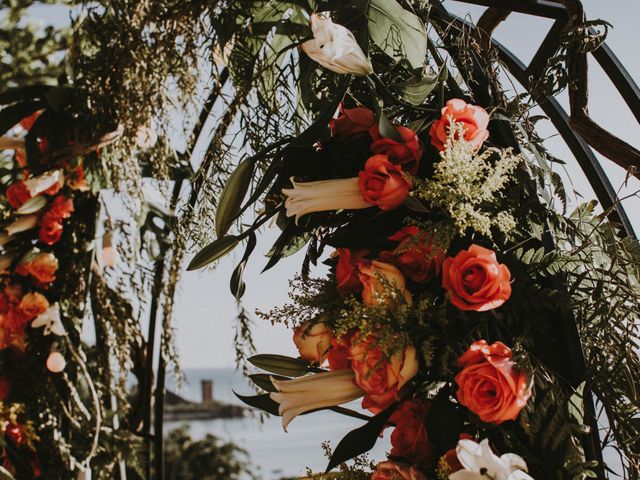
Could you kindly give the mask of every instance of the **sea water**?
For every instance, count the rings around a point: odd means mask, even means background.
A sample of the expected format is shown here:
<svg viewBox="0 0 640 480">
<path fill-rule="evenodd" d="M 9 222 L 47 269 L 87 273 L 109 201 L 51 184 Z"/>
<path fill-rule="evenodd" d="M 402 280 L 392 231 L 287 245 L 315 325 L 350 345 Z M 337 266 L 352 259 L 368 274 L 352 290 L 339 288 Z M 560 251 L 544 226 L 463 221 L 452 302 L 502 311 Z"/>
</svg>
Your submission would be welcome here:
<svg viewBox="0 0 640 480">
<path fill-rule="evenodd" d="M 362 425 L 363 421 L 328 411 L 321 411 L 298 417 L 288 427 L 289 432 L 283 432 L 280 417 L 266 417 L 262 423 L 257 415 L 234 419 L 192 420 L 185 422 L 166 422 L 165 433 L 184 423 L 189 424 L 192 437 L 198 439 L 209 433 L 233 442 L 248 452 L 253 469 L 257 477 L 267 480 L 272 480 L 303 475 L 308 467 L 316 472 L 323 471 L 328 463 L 321 446 L 323 442 L 328 441 L 334 449 L 343 436 L 351 430 Z M 168 387 L 186 399 L 198 402 L 202 399 L 200 381 L 204 379 L 213 380 L 214 399 L 225 403 L 242 404 L 235 396 L 233 392 L 249 395 L 254 393 L 241 372 L 230 369 L 185 369 L 186 382 L 181 388 L 176 390 L 173 384 L 169 382 Z M 387 433 L 370 453 L 371 458 L 378 461 L 384 459 L 385 453 L 389 448 Z M 359 410 L 358 402 L 354 402 L 350 407 Z"/>
</svg>

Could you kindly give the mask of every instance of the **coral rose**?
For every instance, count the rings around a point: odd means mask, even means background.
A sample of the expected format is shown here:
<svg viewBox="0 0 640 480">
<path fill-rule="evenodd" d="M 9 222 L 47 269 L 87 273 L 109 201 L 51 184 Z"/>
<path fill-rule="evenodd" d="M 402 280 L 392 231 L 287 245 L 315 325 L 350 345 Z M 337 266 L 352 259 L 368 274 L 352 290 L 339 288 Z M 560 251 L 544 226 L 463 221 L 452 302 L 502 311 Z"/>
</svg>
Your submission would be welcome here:
<svg viewBox="0 0 640 480">
<path fill-rule="evenodd" d="M 401 388 L 415 376 L 418 370 L 418 362 L 415 347 L 409 345 L 403 351 L 395 353 L 389 358 L 376 343 L 376 338 L 369 337 L 365 340 L 354 339 L 349 352 L 355 377 L 356 384 L 366 392 L 361 407 L 368 409 L 373 413 L 377 413 L 383 410 L 393 402 Z"/>
<path fill-rule="evenodd" d="M 6 189 L 5 194 L 8 202 L 12 208 L 17 209 L 21 207 L 25 202 L 31 198 L 31 194 L 24 181 L 20 181 L 13 184 Z"/>
<path fill-rule="evenodd" d="M 28 254 L 18 265 L 15 270 L 18 275 L 27 276 L 31 275 L 39 284 L 46 286 L 54 281 L 58 266 L 58 260 L 52 253 L 46 252 Z"/>
<path fill-rule="evenodd" d="M 404 466 L 391 461 L 377 463 L 376 470 L 371 476 L 371 480 L 426 480 L 426 477 L 414 466 Z"/>
<path fill-rule="evenodd" d="M 359 187 L 364 201 L 376 205 L 382 210 L 386 211 L 395 209 L 403 203 L 412 187 L 412 183 L 403 173 L 401 169 L 390 162 L 387 155 L 377 154 L 369 158 L 365 165 L 365 169 L 359 173 Z"/>
<path fill-rule="evenodd" d="M 338 338 L 333 335 L 330 341 L 330 347 L 327 353 L 327 358 L 329 365 L 329 369 L 332 371 L 347 369 L 351 368 L 350 350 L 351 340 L 354 334 L 353 331 Z"/>
<path fill-rule="evenodd" d="M 435 458 L 435 451 L 429 441 L 427 436 L 426 423 L 426 418 L 428 414 L 430 405 L 429 401 L 425 399 L 412 399 L 401 403 L 389 419 L 396 426 L 391 436 L 391 442 L 392 448 L 390 454 L 395 457 L 399 457 L 407 460 L 415 464 L 424 464 Z"/>
<path fill-rule="evenodd" d="M 505 303 L 510 297 L 512 289 L 510 283 L 510 270 L 503 264 L 499 264 L 493 251 L 474 244 L 467 250 L 462 250 L 454 258 L 448 257 L 443 264 L 443 287 L 447 290 L 452 304 L 462 310 L 469 311 L 485 311 L 497 308 Z"/>
<path fill-rule="evenodd" d="M 442 114 L 441 118 L 435 121 L 431 127 L 429 133 L 432 145 L 439 150 L 443 151 L 449 136 L 449 130 L 451 121 L 464 125 L 464 139 L 471 143 L 475 149 L 479 149 L 484 141 L 488 138 L 489 134 L 487 130 L 489 119 L 488 113 L 481 107 L 469 104 L 460 99 L 453 99 L 448 101 L 446 105 L 442 110 Z"/>
<path fill-rule="evenodd" d="M 335 253 L 338 257 L 335 274 L 338 293 L 343 296 L 360 293 L 363 288 L 361 280 L 360 282 L 358 265 L 369 252 L 365 249 L 360 249 L 352 250 L 345 248 L 338 248 Z"/>
<path fill-rule="evenodd" d="M 63 229 L 60 219 L 55 217 L 51 212 L 46 212 L 39 221 L 40 226 L 38 234 L 38 237 L 41 242 L 47 245 L 53 245 L 59 241 L 62 235 Z"/>
<path fill-rule="evenodd" d="M 391 163 L 402 166 L 403 170 L 413 175 L 415 175 L 419 167 L 419 163 L 423 154 L 423 150 L 419 140 L 415 132 L 408 128 L 400 126 L 395 127 L 401 138 L 402 142 L 380 136 L 378 125 L 373 125 L 370 130 L 371 135 L 374 140 L 371 146 L 371 151 L 375 154 L 383 154 L 387 155 Z"/>
<path fill-rule="evenodd" d="M 40 293 L 35 292 L 33 293 L 27 293 L 22 299 L 18 307 L 22 315 L 30 320 L 33 319 L 42 313 L 46 311 L 49 306 L 48 300 Z"/>
<path fill-rule="evenodd" d="M 358 107 L 344 110 L 341 106 L 338 117 L 330 120 L 331 135 L 334 137 L 350 136 L 361 133 L 368 132 L 374 123 L 375 117 L 374 112 L 364 107 Z"/>
<path fill-rule="evenodd" d="M 375 260 L 368 264 L 361 263 L 359 267 L 359 278 L 363 285 L 362 298 L 364 303 L 368 305 L 374 305 L 383 304 L 392 305 L 400 301 L 399 297 L 403 298 L 407 304 L 412 304 L 412 297 L 410 292 L 406 288 L 406 284 L 404 276 L 400 270 L 391 264 Z"/>
<path fill-rule="evenodd" d="M 520 371 L 513 365 L 511 349 L 499 341 L 488 346 L 487 341 L 481 340 L 473 343 L 470 347 L 457 361 L 458 366 L 462 369 L 455 378 L 458 387 L 457 394 L 458 401 L 480 417 L 482 422 L 500 424 L 508 420 L 516 419 L 520 411 L 526 404 L 531 392 L 525 373 Z"/>
<path fill-rule="evenodd" d="M 417 226 L 406 226 L 387 239 L 398 242 L 400 242 L 393 252 L 385 252 L 381 253 L 381 258 L 386 261 L 393 261 L 408 278 L 417 283 L 426 283 L 440 273 L 442 264 L 444 257 L 442 252 L 435 251 L 431 237 L 427 232 L 421 231 Z"/>
<path fill-rule="evenodd" d="M 299 352 L 301 358 L 310 362 L 322 363 L 326 357 L 327 349 L 328 351 L 332 333 L 325 323 L 319 322 L 310 327 L 308 323 L 303 323 L 294 330 L 293 340 Z"/>
<path fill-rule="evenodd" d="M 61 219 L 66 219 L 70 217 L 74 210 L 73 200 L 61 195 L 56 197 L 53 201 L 50 207 L 49 211 L 54 218 Z"/>
</svg>

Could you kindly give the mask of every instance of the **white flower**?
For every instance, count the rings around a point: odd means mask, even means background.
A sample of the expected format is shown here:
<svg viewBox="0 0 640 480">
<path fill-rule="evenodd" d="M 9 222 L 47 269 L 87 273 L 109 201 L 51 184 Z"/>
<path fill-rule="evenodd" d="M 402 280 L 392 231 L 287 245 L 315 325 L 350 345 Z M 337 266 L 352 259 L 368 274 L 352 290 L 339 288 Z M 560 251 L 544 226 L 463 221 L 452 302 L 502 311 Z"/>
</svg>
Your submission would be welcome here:
<svg viewBox="0 0 640 480">
<path fill-rule="evenodd" d="M 36 196 L 47 190 L 56 184 L 64 182 L 63 170 L 59 169 L 50 171 L 36 177 L 31 178 L 25 181 L 25 185 L 32 197 Z"/>
<path fill-rule="evenodd" d="M 45 336 L 52 333 L 58 336 L 62 336 L 66 335 L 66 332 L 60 318 L 59 304 L 55 303 L 32 321 L 31 326 L 33 328 L 45 327 L 43 333 Z"/>
<path fill-rule="evenodd" d="M 353 178 L 316 181 L 303 183 L 295 182 L 293 178 L 289 179 L 293 185 L 293 189 L 283 189 L 282 193 L 287 197 L 285 204 L 287 217 L 295 216 L 296 224 L 300 217 L 313 212 L 343 210 L 341 209 L 362 209 L 374 206 L 365 201 L 362 196 L 358 183 L 359 179 L 355 177 Z"/>
<path fill-rule="evenodd" d="M 471 440 L 465 440 L 458 441 L 456 449 L 457 458 L 465 469 L 453 473 L 449 475 L 449 480 L 534 480 L 526 472 L 528 471 L 526 463 L 520 456 L 511 453 L 505 454 L 500 457 L 494 454 L 489 445 L 488 439 L 485 439 L 479 444 Z"/>
<path fill-rule="evenodd" d="M 330 18 L 326 18 L 320 15 L 315 14 L 311 15 L 311 27 L 314 38 L 303 43 L 301 47 L 310 58 L 329 70 L 342 74 L 367 75 L 374 73 L 371 64 L 360 47 L 351 31 L 339 24 L 334 24 Z"/>
<path fill-rule="evenodd" d="M 18 233 L 29 230 L 36 227 L 38 223 L 39 214 L 29 214 L 20 217 L 16 220 L 6 227 L 6 231 L 7 235 L 12 236 Z"/>
<path fill-rule="evenodd" d="M 354 382 L 355 376 L 351 368 L 332 372 L 326 372 L 310 375 L 295 379 L 281 381 L 271 378 L 272 383 L 278 391 L 270 394 L 271 399 L 279 403 L 279 412 L 282 417 L 282 424 L 286 432 L 288 424 L 297 416 L 309 411 L 335 406 L 349 402 L 363 396 L 364 392 Z"/>
<path fill-rule="evenodd" d="M 140 126 L 136 132 L 136 137 L 135 141 L 137 146 L 145 150 L 150 148 L 154 146 L 157 142 L 158 137 L 155 130 L 149 126 Z"/>
</svg>

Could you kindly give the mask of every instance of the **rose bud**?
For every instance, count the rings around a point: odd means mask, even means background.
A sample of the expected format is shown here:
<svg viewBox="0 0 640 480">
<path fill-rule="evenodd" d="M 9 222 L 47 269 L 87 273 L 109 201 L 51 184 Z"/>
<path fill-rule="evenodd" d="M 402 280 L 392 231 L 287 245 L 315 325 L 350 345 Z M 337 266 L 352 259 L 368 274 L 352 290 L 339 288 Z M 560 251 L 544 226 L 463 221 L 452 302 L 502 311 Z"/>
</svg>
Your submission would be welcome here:
<svg viewBox="0 0 640 480">
<path fill-rule="evenodd" d="M 371 475 L 371 480 L 427 480 L 423 473 L 418 470 L 416 466 L 404 466 L 391 461 L 385 461 L 377 464 L 376 471 Z"/>
<path fill-rule="evenodd" d="M 508 420 L 515 420 L 531 395 L 531 390 L 524 372 L 519 371 L 513 364 L 511 349 L 501 342 L 495 342 L 489 346 L 484 339 L 473 343 L 465 353 L 457 359 L 457 363 L 461 370 L 455 377 L 455 381 L 458 386 L 457 395 L 458 401 L 478 416 L 484 422 L 489 423 L 500 424 Z"/>
<path fill-rule="evenodd" d="M 413 175 L 415 175 L 419 167 L 419 163 L 424 153 L 419 140 L 415 132 L 408 128 L 400 126 L 395 127 L 401 138 L 402 142 L 387 138 L 381 136 L 377 125 L 373 125 L 370 130 L 371 135 L 374 140 L 371 146 L 371 151 L 375 154 L 384 154 L 388 156 L 390 162 L 396 165 L 402 166 L 403 170 Z"/>
<path fill-rule="evenodd" d="M 362 297 L 364 304 L 371 305 L 385 304 L 391 306 L 398 302 L 403 302 L 397 297 L 399 296 L 408 304 L 412 304 L 412 298 L 411 293 L 407 290 L 404 276 L 400 270 L 391 264 L 375 260 L 368 264 L 361 263 L 359 269 L 359 278 L 363 285 Z"/>
<path fill-rule="evenodd" d="M 510 270 L 504 265 L 497 262 L 495 252 L 474 244 L 469 249 L 460 251 L 454 258 L 449 257 L 443 261 L 443 287 L 447 290 L 451 303 L 463 311 L 486 311 L 497 308 L 505 303 L 510 297 L 512 291 L 510 283 Z"/>
<path fill-rule="evenodd" d="M 442 116 L 432 124 L 429 133 L 432 145 L 440 151 L 444 150 L 449 137 L 449 129 L 452 121 L 464 125 L 464 139 L 472 144 L 475 149 L 479 149 L 489 135 L 487 128 L 489 121 L 489 115 L 483 108 L 475 105 L 468 104 L 464 101 L 460 99 L 452 99 L 447 102 L 446 106 L 442 108 Z"/>
<path fill-rule="evenodd" d="M 390 162 L 387 155 L 377 154 L 369 158 L 365 165 L 365 169 L 359 173 L 359 187 L 363 198 L 366 202 L 377 205 L 380 209 L 386 211 L 395 209 L 403 203 L 412 187 L 412 183 L 404 174 L 401 169 Z"/>
<path fill-rule="evenodd" d="M 391 252 L 381 252 L 381 259 L 392 262 L 399 267 L 402 272 L 413 281 L 417 283 L 426 283 L 440 273 L 443 260 L 443 253 L 434 251 L 432 238 L 427 232 L 421 231 L 417 226 L 406 226 L 388 238 L 390 240 L 399 242 L 398 246 Z"/>
<path fill-rule="evenodd" d="M 335 272 L 338 294 L 345 296 L 360 293 L 363 288 L 361 280 L 360 282 L 358 265 L 368 253 L 368 250 L 364 249 L 351 250 L 346 248 L 338 248 L 334 254 L 338 256 L 338 261 Z"/>
<path fill-rule="evenodd" d="M 302 50 L 312 59 L 324 67 L 339 74 L 367 75 L 374 73 L 371 64 L 357 42 L 352 32 L 340 24 L 334 24 L 331 19 L 314 13 L 311 17 L 311 28 L 314 38 L 305 42 L 301 46 Z"/>
<path fill-rule="evenodd" d="M 435 458 L 435 452 L 427 437 L 426 422 L 426 418 L 429 412 L 430 402 L 425 399 L 412 399 L 401 403 L 389 419 L 396 426 L 391 436 L 391 442 L 392 448 L 390 453 L 392 456 L 401 458 L 416 464 L 425 464 Z"/>
<path fill-rule="evenodd" d="M 313 363 L 322 363 L 326 357 L 332 335 L 331 330 L 323 322 L 319 322 L 310 327 L 308 323 L 304 323 L 295 329 L 294 333 L 293 340 L 299 352 L 301 358 Z"/>
<path fill-rule="evenodd" d="M 375 117 L 374 112 L 364 107 L 359 107 L 348 109 L 343 109 L 341 105 L 337 118 L 332 118 L 329 124 L 332 137 L 346 137 L 362 133 L 369 132 L 369 130 L 374 123 Z"/>
<path fill-rule="evenodd" d="M 366 393 L 361 406 L 375 413 L 382 411 L 394 401 L 401 388 L 415 376 L 418 370 L 418 362 L 415 347 L 409 345 L 403 351 L 394 353 L 390 358 L 383 352 L 379 346 L 375 346 L 375 339 L 371 337 L 365 340 L 353 340 L 350 350 L 350 355 L 352 362 L 352 368 L 355 373 L 355 382 Z"/>
</svg>

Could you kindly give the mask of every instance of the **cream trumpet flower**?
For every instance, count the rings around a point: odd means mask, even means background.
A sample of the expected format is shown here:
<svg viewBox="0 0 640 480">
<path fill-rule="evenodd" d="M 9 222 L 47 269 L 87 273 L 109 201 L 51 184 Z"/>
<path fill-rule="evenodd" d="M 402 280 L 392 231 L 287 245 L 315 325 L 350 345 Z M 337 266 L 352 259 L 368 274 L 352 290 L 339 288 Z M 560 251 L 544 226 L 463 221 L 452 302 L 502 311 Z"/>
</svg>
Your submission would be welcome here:
<svg viewBox="0 0 640 480">
<path fill-rule="evenodd" d="M 6 136 L 0 136 L 0 150 L 4 150 L 6 149 L 10 150 L 25 149 L 25 144 L 24 139 L 14 137 Z"/>
<path fill-rule="evenodd" d="M 294 418 L 303 413 L 310 411 L 344 404 L 363 396 L 365 392 L 354 383 L 355 376 L 351 368 L 332 372 L 326 372 L 314 374 L 291 380 L 277 380 L 272 377 L 271 381 L 278 391 L 270 394 L 270 398 L 279 404 L 279 412 L 282 417 L 283 428 L 287 432 L 287 427 Z"/>
<path fill-rule="evenodd" d="M 38 223 L 39 214 L 35 213 L 33 214 L 23 215 L 6 227 L 6 234 L 10 237 L 18 233 L 29 230 L 36 227 Z"/>
<path fill-rule="evenodd" d="M 371 64 L 358 44 L 352 32 L 340 24 L 334 24 L 331 19 L 314 13 L 311 17 L 311 27 L 314 38 L 303 43 L 301 48 L 310 58 L 329 70 L 342 74 L 368 75 L 374 72 Z"/>
<path fill-rule="evenodd" d="M 24 181 L 25 185 L 33 198 L 36 196 L 47 190 L 56 184 L 64 181 L 63 171 L 60 169 L 50 171 L 36 177 L 34 177 Z"/>
<path fill-rule="evenodd" d="M 13 261 L 15 257 L 15 255 L 10 254 L 6 254 L 4 255 L 0 255 L 0 274 L 2 274 L 7 273 L 8 269 Z"/>
<path fill-rule="evenodd" d="M 520 456 L 511 453 L 505 454 L 499 457 L 492 452 L 488 439 L 485 439 L 479 444 L 474 441 L 465 439 L 458 442 L 456 449 L 457 456 L 464 469 L 453 473 L 449 475 L 449 480 L 534 480 L 527 473 L 527 466 L 524 460 Z"/>
<path fill-rule="evenodd" d="M 52 333 L 58 336 L 63 336 L 67 334 L 61 321 L 59 305 L 56 303 L 47 308 L 44 312 L 34 319 L 31 324 L 31 328 L 39 328 L 44 327 L 43 333 L 46 337 Z"/>
<path fill-rule="evenodd" d="M 345 179 L 337 179 L 306 182 L 296 182 L 292 176 L 290 180 L 294 187 L 290 189 L 283 189 L 282 193 L 287 197 L 285 204 L 287 217 L 295 216 L 296 225 L 301 217 L 312 212 L 331 211 L 346 209 L 362 209 L 375 206 L 363 199 L 359 186 L 359 181 L 357 177 Z"/>
</svg>

